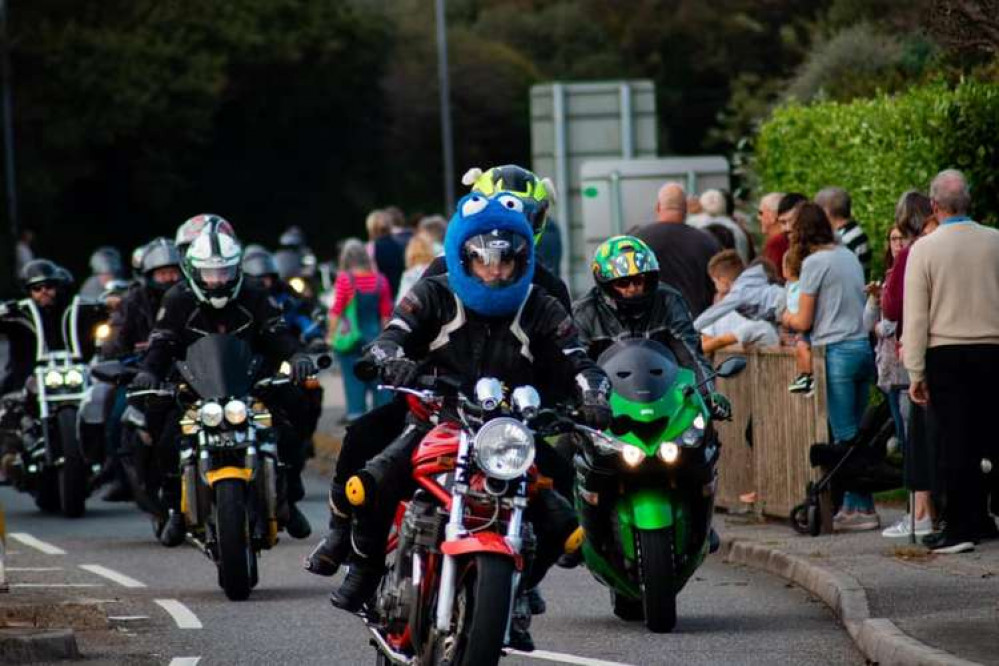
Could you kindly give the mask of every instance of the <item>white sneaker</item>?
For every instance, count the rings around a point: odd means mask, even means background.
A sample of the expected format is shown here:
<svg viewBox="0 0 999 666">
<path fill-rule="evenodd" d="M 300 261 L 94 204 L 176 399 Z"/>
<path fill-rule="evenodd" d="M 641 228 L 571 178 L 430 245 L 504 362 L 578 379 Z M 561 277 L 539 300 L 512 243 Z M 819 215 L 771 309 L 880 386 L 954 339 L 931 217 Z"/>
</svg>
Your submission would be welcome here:
<svg viewBox="0 0 999 666">
<path fill-rule="evenodd" d="M 910 515 L 906 515 L 897 522 L 884 530 L 883 529 L 882 536 L 888 538 L 906 538 L 910 536 L 912 532 L 912 520 Z M 915 521 L 915 536 L 923 536 L 931 533 L 933 528 L 932 521 L 928 514 L 922 519 Z"/>
</svg>

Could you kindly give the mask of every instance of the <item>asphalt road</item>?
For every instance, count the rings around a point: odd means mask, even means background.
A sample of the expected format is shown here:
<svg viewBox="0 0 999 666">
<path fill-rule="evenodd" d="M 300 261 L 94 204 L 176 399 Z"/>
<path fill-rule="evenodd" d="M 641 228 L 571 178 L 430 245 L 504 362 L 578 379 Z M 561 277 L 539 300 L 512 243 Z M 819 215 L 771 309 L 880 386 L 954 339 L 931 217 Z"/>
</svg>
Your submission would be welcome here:
<svg viewBox="0 0 999 666">
<path fill-rule="evenodd" d="M 286 538 L 261 560 L 261 581 L 248 602 L 229 603 L 217 586 L 214 565 L 190 547 L 166 549 L 153 542 L 150 524 L 131 506 L 89 501 L 87 518 L 68 520 L 37 513 L 30 497 L 2 487 L 0 501 L 6 508 L 9 533 L 28 534 L 27 541 L 10 538 L 9 578 L 17 593 L 54 594 L 104 600 L 115 631 L 80 635 L 86 664 L 241 664 L 370 664 L 375 658 L 360 620 L 331 608 L 326 597 L 333 582 L 304 573 L 299 564 L 319 535 L 299 543 Z M 860 664 L 865 662 L 831 612 L 803 591 L 769 575 L 711 558 L 679 597 L 680 620 L 673 635 L 652 635 L 639 624 L 623 623 L 610 613 L 607 593 L 583 570 L 554 570 L 543 586 L 549 612 L 534 619 L 533 632 L 539 651 L 530 658 L 512 654 L 503 664 L 567 663 L 600 666 L 616 664 Z M 317 532 L 325 523 L 324 482 L 317 477 L 308 478 L 308 497 L 303 507 Z M 45 554 L 46 545 L 55 546 L 65 554 Z"/>
</svg>

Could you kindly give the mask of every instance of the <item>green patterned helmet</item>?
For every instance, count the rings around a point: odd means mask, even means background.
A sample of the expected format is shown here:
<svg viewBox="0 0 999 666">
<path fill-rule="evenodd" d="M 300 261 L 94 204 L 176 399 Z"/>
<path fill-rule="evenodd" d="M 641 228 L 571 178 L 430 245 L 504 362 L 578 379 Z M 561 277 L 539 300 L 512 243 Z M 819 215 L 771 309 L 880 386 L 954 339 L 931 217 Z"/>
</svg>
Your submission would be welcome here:
<svg viewBox="0 0 999 666">
<path fill-rule="evenodd" d="M 612 299 L 620 305 L 638 305 L 652 294 L 651 287 L 659 281 L 659 266 L 657 258 L 649 246 L 637 238 L 630 236 L 615 236 L 604 242 L 596 249 L 591 267 L 596 284 Z M 643 296 L 626 300 L 610 285 L 616 280 L 636 277 L 645 277 L 646 286 Z"/>
<path fill-rule="evenodd" d="M 525 168 L 515 165 L 504 165 L 490 168 L 484 171 L 478 168 L 469 169 L 462 178 L 463 184 L 470 186 L 472 191 L 481 193 L 490 199 L 501 193 L 512 194 L 524 204 L 523 212 L 533 230 L 536 244 L 545 230 L 548 212 L 555 199 L 554 185 L 550 179 L 540 177 Z"/>
</svg>

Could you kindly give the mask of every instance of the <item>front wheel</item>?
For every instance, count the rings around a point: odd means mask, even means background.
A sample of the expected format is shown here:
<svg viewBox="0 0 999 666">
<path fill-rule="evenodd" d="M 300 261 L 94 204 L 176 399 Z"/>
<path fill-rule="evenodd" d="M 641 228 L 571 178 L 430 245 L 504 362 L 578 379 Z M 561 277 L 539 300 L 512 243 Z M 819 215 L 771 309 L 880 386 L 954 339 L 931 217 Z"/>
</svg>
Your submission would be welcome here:
<svg viewBox="0 0 999 666">
<path fill-rule="evenodd" d="M 514 566 L 512 559 L 498 555 L 480 554 L 466 564 L 459 579 L 452 611 L 451 632 L 446 638 L 439 638 L 437 663 L 447 663 L 453 666 L 485 666 L 497 664 L 500 659 L 511 607 Z"/>
<path fill-rule="evenodd" d="M 673 533 L 670 528 L 657 530 L 639 530 L 638 535 L 640 558 L 640 578 L 643 590 L 643 602 L 646 628 L 656 633 L 667 633 L 672 631 L 675 626 L 677 617 L 676 604 Z"/>
<path fill-rule="evenodd" d="M 239 601 L 247 599 L 254 584 L 255 555 L 250 543 L 247 503 L 247 488 L 243 481 L 236 479 L 224 479 L 214 485 L 215 499 L 215 526 L 216 530 L 219 574 L 219 582 L 229 600 Z"/>
<path fill-rule="evenodd" d="M 74 518 L 84 515 L 89 473 L 88 465 L 83 453 L 77 429 L 77 410 L 69 408 L 58 411 L 57 420 L 63 462 L 58 471 L 59 493 L 62 513 L 65 517 Z"/>
</svg>

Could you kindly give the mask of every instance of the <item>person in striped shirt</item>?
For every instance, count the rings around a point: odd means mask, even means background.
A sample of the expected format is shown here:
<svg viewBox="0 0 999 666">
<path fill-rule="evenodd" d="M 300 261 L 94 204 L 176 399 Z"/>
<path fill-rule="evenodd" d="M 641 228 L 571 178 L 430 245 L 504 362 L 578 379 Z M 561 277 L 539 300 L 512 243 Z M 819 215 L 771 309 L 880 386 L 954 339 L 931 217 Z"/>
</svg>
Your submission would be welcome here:
<svg viewBox="0 0 999 666">
<path fill-rule="evenodd" d="M 823 208 L 840 242 L 854 253 L 859 259 L 864 271 L 865 279 L 869 276 L 872 255 L 868 237 L 858 222 L 852 219 L 851 210 L 851 199 L 847 191 L 839 187 L 826 187 L 815 195 L 814 201 Z"/>
</svg>

